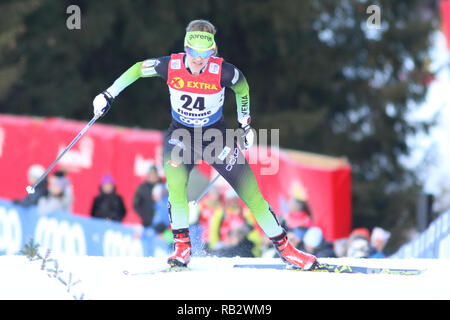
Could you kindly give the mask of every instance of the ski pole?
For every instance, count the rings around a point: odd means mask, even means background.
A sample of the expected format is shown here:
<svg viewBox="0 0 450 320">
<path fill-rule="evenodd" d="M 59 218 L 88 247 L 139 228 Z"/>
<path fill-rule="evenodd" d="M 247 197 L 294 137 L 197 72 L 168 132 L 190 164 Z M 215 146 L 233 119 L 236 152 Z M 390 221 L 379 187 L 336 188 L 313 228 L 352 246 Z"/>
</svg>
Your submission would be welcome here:
<svg viewBox="0 0 450 320">
<path fill-rule="evenodd" d="M 212 187 L 216 181 L 220 176 L 220 174 L 217 174 L 217 175 L 210 183 L 200 195 L 198 196 L 196 200 L 192 201 L 190 201 L 190 205 L 197 205 L 198 203 L 201 199 Z"/>
<path fill-rule="evenodd" d="M 66 148 L 57 158 L 50 166 L 39 178 L 33 185 L 34 186 L 27 186 L 26 189 L 27 193 L 30 194 L 34 193 L 37 186 L 47 175 L 50 171 L 56 164 L 64 155 L 81 137 L 89 128 L 100 116 L 94 115 L 94 116 L 89 122 L 80 132 Z"/>
<path fill-rule="evenodd" d="M 212 187 L 216 181 L 220 176 L 220 174 L 217 174 L 217 175 L 210 183 L 205 189 L 197 198 L 196 200 L 192 202 L 193 205 L 197 205 L 198 203 L 202 198 Z"/>
</svg>

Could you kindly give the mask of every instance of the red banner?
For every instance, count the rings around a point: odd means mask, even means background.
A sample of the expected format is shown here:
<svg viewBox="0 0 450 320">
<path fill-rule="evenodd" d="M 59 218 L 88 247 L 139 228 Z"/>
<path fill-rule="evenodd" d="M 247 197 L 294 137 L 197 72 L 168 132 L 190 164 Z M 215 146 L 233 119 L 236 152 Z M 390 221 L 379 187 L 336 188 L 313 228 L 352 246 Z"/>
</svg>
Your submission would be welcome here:
<svg viewBox="0 0 450 320">
<path fill-rule="evenodd" d="M 447 45 L 447 48 L 450 48 L 450 1 L 448 0 L 441 0 L 440 3 L 441 23 L 442 30 L 445 36 Z"/>
<path fill-rule="evenodd" d="M 252 165 L 263 195 L 279 216 L 288 213 L 287 204 L 291 197 L 301 199 L 307 203 L 311 210 L 313 222 L 323 230 L 325 239 L 332 240 L 347 237 L 351 230 L 352 223 L 351 212 L 351 167 L 345 164 L 333 165 L 306 164 L 292 159 L 282 149 L 271 155 L 272 165 L 263 165 L 259 164 Z M 277 174 L 262 174 L 264 168 L 274 168 L 277 157 L 279 162 Z M 261 149 L 253 151 L 261 153 Z M 262 154 L 268 154 L 264 150 Z M 271 161 L 263 161 L 269 163 Z"/>
<path fill-rule="evenodd" d="M 21 117 L 2 115 L 0 119 L 0 197 L 8 199 L 23 198 L 26 194 L 25 188 L 28 184 L 26 174 L 28 169 L 34 162 L 34 158 L 39 151 L 40 143 L 43 131 L 43 120 Z"/>
<path fill-rule="evenodd" d="M 163 137 L 162 132 L 149 130 L 127 129 L 120 129 L 114 147 L 115 151 L 114 156 L 114 169 L 113 174 L 116 180 L 118 186 L 118 191 L 124 198 L 125 204 L 128 210 L 124 222 L 133 223 L 141 223 L 141 219 L 133 209 L 133 198 L 138 185 L 144 181 L 144 177 L 150 165 L 154 165 L 160 170 L 162 170 L 162 143 Z M 164 173 L 160 171 L 160 177 Z"/>
</svg>

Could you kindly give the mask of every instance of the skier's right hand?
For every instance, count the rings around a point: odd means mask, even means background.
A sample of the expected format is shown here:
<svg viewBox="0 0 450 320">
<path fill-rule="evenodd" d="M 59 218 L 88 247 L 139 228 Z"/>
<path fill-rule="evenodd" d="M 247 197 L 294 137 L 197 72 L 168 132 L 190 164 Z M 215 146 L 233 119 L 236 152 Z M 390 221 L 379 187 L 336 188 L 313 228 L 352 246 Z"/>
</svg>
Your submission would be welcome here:
<svg viewBox="0 0 450 320">
<path fill-rule="evenodd" d="M 104 91 L 96 96 L 93 101 L 93 111 L 95 116 L 98 117 L 102 117 L 107 113 L 111 106 L 114 100 L 112 96 L 108 91 Z"/>
<path fill-rule="evenodd" d="M 237 120 L 240 126 L 243 131 L 243 133 L 241 137 L 242 141 L 240 142 L 246 151 L 247 150 L 251 148 L 254 142 L 254 134 L 253 130 L 250 125 L 251 120 L 251 116 L 245 116 Z"/>
</svg>

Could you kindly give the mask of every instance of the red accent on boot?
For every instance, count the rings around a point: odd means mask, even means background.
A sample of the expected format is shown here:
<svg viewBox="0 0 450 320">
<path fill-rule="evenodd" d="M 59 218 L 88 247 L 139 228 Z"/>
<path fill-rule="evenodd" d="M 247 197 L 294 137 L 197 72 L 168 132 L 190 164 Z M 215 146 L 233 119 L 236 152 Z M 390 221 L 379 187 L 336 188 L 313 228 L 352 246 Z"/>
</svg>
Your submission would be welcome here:
<svg viewBox="0 0 450 320">
<path fill-rule="evenodd" d="M 175 230 L 173 230 L 174 236 L 174 242 L 175 250 L 172 256 L 168 257 L 168 264 L 173 267 L 174 266 L 181 266 L 186 267 L 190 260 L 191 254 L 191 245 L 188 231 L 186 232 L 178 232 Z"/>
<path fill-rule="evenodd" d="M 317 258 L 313 255 L 303 252 L 297 249 L 289 242 L 287 237 L 284 232 L 284 236 L 282 236 L 281 240 L 273 240 L 274 245 L 279 254 L 284 262 L 295 267 L 300 268 L 304 270 L 309 270 L 315 268 Z"/>
</svg>

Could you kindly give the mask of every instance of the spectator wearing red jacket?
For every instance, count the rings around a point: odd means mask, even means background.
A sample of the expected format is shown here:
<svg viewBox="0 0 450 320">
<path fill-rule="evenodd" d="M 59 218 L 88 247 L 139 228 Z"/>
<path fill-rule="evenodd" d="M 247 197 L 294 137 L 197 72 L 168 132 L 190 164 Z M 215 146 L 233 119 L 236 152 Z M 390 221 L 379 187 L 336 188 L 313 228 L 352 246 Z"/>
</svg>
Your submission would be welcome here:
<svg viewBox="0 0 450 320">
<path fill-rule="evenodd" d="M 287 224 L 287 228 L 291 229 L 300 228 L 298 227 L 308 228 L 312 226 L 312 222 L 310 209 L 308 205 L 305 201 L 295 198 L 291 198 L 289 202 L 289 212 L 286 214 L 285 219 Z"/>
<path fill-rule="evenodd" d="M 311 214 L 308 204 L 304 201 L 294 197 L 289 200 L 289 210 L 287 214 L 285 214 L 284 219 L 286 224 L 286 228 L 290 231 L 295 232 L 296 236 L 299 237 L 299 240 L 302 240 L 303 236 L 308 228 L 312 227 L 313 225 Z"/>
</svg>

